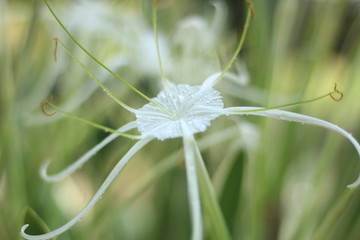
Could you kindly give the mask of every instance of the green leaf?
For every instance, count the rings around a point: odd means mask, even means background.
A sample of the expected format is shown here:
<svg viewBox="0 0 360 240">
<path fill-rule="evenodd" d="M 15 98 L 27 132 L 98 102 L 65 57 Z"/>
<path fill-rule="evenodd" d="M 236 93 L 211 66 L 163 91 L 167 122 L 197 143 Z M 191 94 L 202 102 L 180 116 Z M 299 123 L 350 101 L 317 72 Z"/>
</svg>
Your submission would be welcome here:
<svg viewBox="0 0 360 240">
<path fill-rule="evenodd" d="M 246 157 L 245 153 L 242 151 L 236 155 L 228 174 L 220 196 L 220 206 L 224 215 L 224 217 L 229 227 L 231 232 L 232 223 L 234 222 L 236 215 L 240 197 L 241 189 L 241 184 L 243 176 L 243 172 L 245 157 Z"/>
</svg>

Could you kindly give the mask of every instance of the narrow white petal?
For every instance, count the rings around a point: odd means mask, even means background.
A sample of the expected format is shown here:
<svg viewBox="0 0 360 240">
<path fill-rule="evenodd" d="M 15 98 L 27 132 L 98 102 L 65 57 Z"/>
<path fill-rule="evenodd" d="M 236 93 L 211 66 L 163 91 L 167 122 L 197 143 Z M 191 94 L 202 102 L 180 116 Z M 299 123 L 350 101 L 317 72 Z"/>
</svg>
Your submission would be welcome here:
<svg viewBox="0 0 360 240">
<path fill-rule="evenodd" d="M 107 137 L 102 141 L 94 147 L 87 152 L 81 157 L 76 161 L 70 165 L 65 169 L 58 173 L 53 175 L 48 175 L 47 172 L 48 167 L 51 161 L 47 161 L 41 166 L 40 170 L 40 174 L 43 179 L 48 182 L 57 182 L 70 175 L 78 169 L 100 150 L 109 143 L 115 139 L 119 136 L 117 133 L 113 133 Z M 127 124 L 126 124 L 118 129 L 117 131 L 122 132 L 126 132 L 133 129 L 137 127 L 136 122 L 131 122 Z"/>
<path fill-rule="evenodd" d="M 336 125 L 318 118 L 291 112 L 282 110 L 274 109 L 259 111 L 264 108 L 256 107 L 234 107 L 230 108 L 224 109 L 225 114 L 233 114 L 250 115 L 254 115 L 261 116 L 290 121 L 299 122 L 303 124 L 309 124 L 318 126 L 326 128 L 337 132 L 347 138 L 353 145 L 356 149 L 360 158 L 360 146 L 358 142 L 352 135 Z M 360 185 L 360 174 L 356 181 L 348 186 L 350 188 L 356 187 Z"/>
<path fill-rule="evenodd" d="M 231 72 L 226 73 L 223 77 L 223 78 L 228 80 L 231 82 L 236 83 L 237 86 L 241 86 L 244 87 L 244 85 L 247 85 L 248 79 L 249 78 L 247 74 L 246 69 L 245 70 L 241 69 L 242 72 L 241 73 L 242 75 L 239 74 L 237 75 Z M 217 79 L 221 74 L 221 72 L 216 72 L 208 77 L 203 83 L 202 86 L 212 88 L 216 83 Z M 245 67 L 240 67 L 243 68 Z"/>
<path fill-rule="evenodd" d="M 215 84 L 215 82 L 217 79 L 221 74 L 221 72 L 217 72 L 211 75 L 204 81 L 202 85 L 206 87 L 208 87 L 212 88 Z"/>
<path fill-rule="evenodd" d="M 139 150 L 154 138 L 146 138 L 137 142 L 124 156 L 118 163 L 107 177 L 104 182 L 94 196 L 89 202 L 85 208 L 76 216 L 64 225 L 48 233 L 40 235 L 30 235 L 25 233 L 25 231 L 29 225 L 25 224 L 21 229 L 20 233 L 25 239 L 32 240 L 44 240 L 53 238 L 61 234 L 69 229 L 81 219 L 96 203 L 101 197 L 120 172 L 125 166 L 128 162 Z"/>
<path fill-rule="evenodd" d="M 194 140 L 190 130 L 184 121 L 182 121 L 182 127 L 184 134 L 183 140 L 185 157 L 186 165 L 186 171 L 188 188 L 189 200 L 191 212 L 193 230 L 192 235 L 192 240 L 202 240 L 202 219 L 200 197 L 198 182 L 196 166 L 195 161 L 195 154 L 196 154 L 193 142 Z"/>
</svg>

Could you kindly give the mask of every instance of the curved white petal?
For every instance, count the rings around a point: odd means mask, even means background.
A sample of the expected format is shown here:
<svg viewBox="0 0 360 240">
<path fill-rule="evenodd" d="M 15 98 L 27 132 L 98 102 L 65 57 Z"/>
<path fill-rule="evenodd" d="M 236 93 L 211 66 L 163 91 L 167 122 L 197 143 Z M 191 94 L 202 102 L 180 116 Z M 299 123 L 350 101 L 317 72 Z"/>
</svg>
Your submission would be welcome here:
<svg viewBox="0 0 360 240">
<path fill-rule="evenodd" d="M 69 229 L 81 219 L 96 203 L 101 197 L 120 172 L 125 166 L 128 162 L 139 150 L 154 138 L 146 138 L 138 141 L 124 156 L 118 163 L 107 177 L 104 182 L 94 196 L 89 202 L 85 208 L 76 216 L 64 225 L 48 233 L 40 235 L 30 235 L 25 233 L 25 231 L 30 224 L 25 224 L 21 229 L 20 233 L 25 239 L 32 240 L 44 240 L 53 238 L 61 234 Z"/>
<path fill-rule="evenodd" d="M 243 87 L 246 86 L 248 81 L 249 81 L 249 77 L 247 72 L 244 71 L 247 71 L 242 69 L 242 68 L 247 69 L 244 67 L 242 67 L 241 64 L 239 68 L 241 68 L 237 74 L 231 72 L 227 72 L 223 77 L 225 79 L 229 80 L 229 82 L 232 82 L 239 86 Z M 209 76 L 203 81 L 202 86 L 212 88 L 217 82 L 218 78 L 221 74 L 221 72 L 215 72 Z"/>
<path fill-rule="evenodd" d="M 70 175 L 78 169 L 100 150 L 109 143 L 115 139 L 119 136 L 117 133 L 113 133 L 107 137 L 87 152 L 81 157 L 76 161 L 60 172 L 56 174 L 52 175 L 48 175 L 47 172 L 48 167 L 51 161 L 47 161 L 41 166 L 40 171 L 40 175 L 45 181 L 50 182 L 57 182 Z M 118 129 L 117 131 L 122 132 L 126 132 L 133 129 L 137 127 L 136 122 L 131 122 L 127 124 L 126 124 Z"/>
<path fill-rule="evenodd" d="M 186 171 L 188 190 L 192 221 L 193 228 L 192 236 L 192 240 L 202 240 L 202 219 L 200 197 L 195 159 L 195 151 L 193 143 L 194 139 L 192 135 L 191 131 L 185 122 L 186 121 L 181 121 L 181 126 L 184 133 L 183 141 L 186 165 Z"/>
<path fill-rule="evenodd" d="M 233 107 L 224 109 L 224 113 L 227 114 L 251 115 L 254 115 L 266 117 L 297 122 L 314 125 L 326 128 L 337 132 L 347 138 L 353 145 L 356 149 L 360 158 L 360 146 L 358 142 L 352 135 L 336 125 L 318 118 L 313 117 L 305 115 L 277 109 L 265 109 L 258 107 Z M 356 187 L 360 185 L 360 174 L 356 181 L 348 186 L 350 188 Z"/>
</svg>

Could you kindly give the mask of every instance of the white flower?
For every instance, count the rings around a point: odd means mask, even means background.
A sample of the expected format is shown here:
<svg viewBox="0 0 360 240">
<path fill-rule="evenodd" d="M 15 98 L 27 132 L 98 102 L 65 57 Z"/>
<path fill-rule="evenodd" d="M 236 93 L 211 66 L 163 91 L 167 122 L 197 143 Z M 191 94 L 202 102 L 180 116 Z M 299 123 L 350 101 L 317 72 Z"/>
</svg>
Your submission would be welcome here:
<svg viewBox="0 0 360 240">
<path fill-rule="evenodd" d="M 148 103 L 143 107 L 135 112 L 137 120 L 136 121 L 138 129 L 144 137 L 149 136 L 162 140 L 184 136 L 183 125 L 187 125 L 188 134 L 193 134 L 205 131 L 210 124 L 210 121 L 220 116 L 220 112 L 223 108 L 223 103 L 219 92 L 211 88 L 203 86 L 191 86 L 183 84 L 178 85 L 172 85 L 159 93 L 159 94 L 153 101 L 164 107 L 171 114 L 168 114 L 156 106 L 152 103 Z"/>
<path fill-rule="evenodd" d="M 150 102 L 138 110 L 126 108 L 136 116 L 136 121 L 129 123 L 117 130 L 122 133 L 137 128 L 141 134 L 140 139 L 121 159 L 111 172 L 94 196 L 80 213 L 67 223 L 52 232 L 40 235 L 31 235 L 24 233 L 29 224 L 24 225 L 21 230 L 21 235 L 25 238 L 31 240 L 50 239 L 66 231 L 80 220 L 96 203 L 132 157 L 148 143 L 156 138 L 162 140 L 179 137 L 183 139 L 189 200 L 193 231 L 192 240 L 201 240 L 203 235 L 202 225 L 202 212 L 199 185 L 209 181 L 206 177 L 206 173 L 199 149 L 193 134 L 204 132 L 213 120 L 223 115 L 254 115 L 315 125 L 337 132 L 348 139 L 354 145 L 360 157 L 360 145 L 348 132 L 333 124 L 320 119 L 292 112 L 271 108 L 271 109 L 256 107 L 229 107 L 225 108 L 219 92 L 213 88 L 225 74 L 235 59 L 237 52 L 223 72 L 211 75 L 202 85 L 194 86 L 168 83 L 156 98 L 149 99 L 120 77 L 120 80 L 125 82 L 130 88 Z M 56 176 L 47 176 L 46 167 L 42 169 L 42 176 L 49 181 L 56 181 L 72 173 L 82 165 L 92 156 L 109 142 L 116 138 L 116 132 L 105 139 L 72 165 Z M 353 188 L 360 184 L 360 175 L 356 181 L 347 187 Z M 214 201 L 212 190 L 205 189 L 210 197 L 207 201 Z M 219 237 L 218 239 L 228 238 L 226 230 L 223 238 Z M 251 16 L 249 10 L 247 20 Z"/>
<path fill-rule="evenodd" d="M 208 78 L 206 85 L 192 86 L 182 84 L 178 85 L 172 85 L 160 92 L 158 96 L 152 99 L 154 103 L 148 103 L 143 107 L 135 111 L 137 120 L 119 129 L 121 131 L 127 131 L 135 127 L 142 133 L 142 139 L 132 147 L 126 155 L 122 158 L 109 175 L 93 198 L 83 210 L 74 218 L 63 226 L 49 233 L 37 236 L 28 235 L 24 232 L 28 225 L 23 226 L 21 233 L 23 237 L 30 240 L 49 239 L 54 237 L 67 230 L 83 217 L 93 206 L 99 199 L 115 178 L 136 152 L 149 142 L 155 138 L 162 140 L 178 137 L 182 137 L 184 144 L 189 192 L 189 197 L 192 213 L 194 230 L 193 235 L 193 239 L 202 239 L 202 232 L 201 207 L 197 179 L 198 180 L 195 160 L 197 152 L 197 146 L 193 136 L 196 133 L 203 132 L 210 125 L 210 121 L 222 115 L 254 115 L 292 121 L 319 126 L 335 131 L 347 138 L 355 147 L 360 156 L 360 145 L 351 135 L 339 127 L 333 124 L 320 119 L 296 113 L 275 109 L 268 109 L 256 107 L 239 107 L 223 108 L 223 103 L 219 92 L 210 87 Z M 82 158 L 75 162 L 71 167 L 60 174 L 63 177 L 71 173 L 77 169 L 97 151 L 102 147 L 115 138 L 115 134 L 112 134 L 101 143 Z M 58 177 L 47 176 L 45 167 L 42 171 L 42 175 L 49 180 L 58 180 Z M 360 175 L 357 180 L 348 186 L 351 188 L 360 185 Z M 161 110 L 158 105 L 162 106 Z M 214 79 L 212 76 L 210 80 Z"/>
</svg>

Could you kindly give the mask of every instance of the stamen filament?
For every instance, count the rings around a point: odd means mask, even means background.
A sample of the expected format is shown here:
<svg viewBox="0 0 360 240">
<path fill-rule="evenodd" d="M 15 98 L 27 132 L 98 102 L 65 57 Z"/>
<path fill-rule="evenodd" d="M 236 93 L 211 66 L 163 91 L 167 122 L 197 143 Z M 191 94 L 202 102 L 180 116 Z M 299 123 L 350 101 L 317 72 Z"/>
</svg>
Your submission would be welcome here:
<svg viewBox="0 0 360 240">
<path fill-rule="evenodd" d="M 246 36 L 250 25 L 250 21 L 252 17 L 252 14 L 253 10 L 251 2 L 249 3 L 247 0 L 248 8 L 246 18 L 242 34 L 240 39 L 236 50 L 233 56 L 227 65 L 222 72 L 212 84 L 212 86 L 213 86 L 219 82 L 229 70 L 233 64 L 241 50 L 245 41 Z"/>
<path fill-rule="evenodd" d="M 339 101 L 343 98 L 343 93 L 336 88 L 336 83 L 334 89 L 332 92 L 331 92 L 315 98 L 303 101 L 287 104 L 279 105 L 271 107 L 259 107 L 258 109 L 246 110 L 242 111 L 243 114 L 254 112 L 261 112 L 266 110 L 279 109 L 284 108 L 293 107 L 309 103 L 317 101 L 325 98 L 330 96 L 333 100 L 338 102 Z M 335 98 L 334 95 L 335 93 L 341 95 L 337 98 Z"/>
<path fill-rule="evenodd" d="M 146 138 L 137 142 L 124 156 L 117 164 L 105 180 L 104 182 L 94 196 L 80 213 L 64 225 L 48 233 L 39 235 L 30 235 L 25 233 L 25 230 L 28 228 L 29 224 L 25 224 L 21 229 L 20 233 L 25 239 L 32 240 L 44 240 L 53 238 L 63 233 L 68 230 L 85 216 L 97 202 L 109 187 L 110 185 L 132 157 L 148 143 L 154 138 Z"/>
<path fill-rule="evenodd" d="M 57 61 L 57 56 L 58 42 L 59 39 L 57 38 L 53 38 L 53 39 L 55 42 L 54 55 L 54 59 L 56 63 Z"/>
<path fill-rule="evenodd" d="M 143 138 L 139 135 L 125 134 L 127 133 L 120 132 L 111 128 L 98 124 L 76 116 L 72 114 L 62 110 L 49 101 L 45 101 L 42 108 L 44 108 L 45 105 L 48 105 L 58 112 L 60 112 L 65 115 L 73 119 L 77 120 L 94 127 L 105 131 L 115 133 L 121 136 L 126 137 L 132 139 L 139 139 Z"/>
<path fill-rule="evenodd" d="M 92 72 L 81 63 L 79 59 L 74 56 L 71 52 L 64 44 L 61 40 L 57 39 L 57 40 L 64 49 L 68 55 L 74 59 L 87 73 L 90 77 L 94 79 L 97 83 L 107 94 L 107 95 L 115 101 L 121 106 L 125 109 L 133 113 L 135 112 L 135 109 L 134 109 L 130 107 L 126 104 L 114 96 L 110 90 L 106 87 L 105 86 Z"/>
<path fill-rule="evenodd" d="M 56 182 L 61 180 L 70 175 L 77 170 L 82 166 L 93 156 L 100 150 L 108 144 L 119 136 L 119 134 L 115 133 L 113 133 L 107 137 L 102 141 L 94 147 L 87 152 L 81 157 L 76 161 L 60 172 L 56 174 L 52 175 L 48 175 L 47 172 L 48 167 L 50 163 L 50 161 L 46 161 L 42 166 L 40 169 L 40 174 L 43 179 L 48 182 Z M 136 122 L 130 122 L 121 127 L 116 130 L 120 132 L 125 132 L 133 129 L 136 128 Z"/>
<path fill-rule="evenodd" d="M 174 117 L 170 112 L 160 105 L 155 102 L 144 94 L 138 90 L 128 82 L 103 64 L 103 63 L 96 58 L 79 43 L 76 39 L 69 31 L 57 16 L 51 7 L 48 2 L 48 0 L 44 0 L 44 1 L 48 8 L 51 13 L 59 24 L 76 45 L 80 47 L 85 53 L 97 63 L 111 74 L 117 79 L 119 80 L 127 86 L 136 93 L 148 101 L 152 103 L 168 114 L 172 117 L 174 118 Z"/>
<path fill-rule="evenodd" d="M 353 145 L 358 153 L 360 158 L 360 146 L 356 139 L 352 135 L 336 125 L 321 119 L 287 111 L 275 109 L 270 109 L 255 107 L 232 107 L 224 109 L 224 114 L 249 115 L 253 115 L 267 117 L 277 119 L 285 120 L 302 123 L 303 124 L 307 124 L 319 126 L 336 132 L 347 138 Z M 356 187 L 360 185 L 360 174 L 357 179 L 351 184 L 346 187 L 352 188 Z"/>
<path fill-rule="evenodd" d="M 158 0 L 154 0 L 153 5 L 153 11 L 152 15 L 153 19 L 152 18 L 153 25 L 154 35 L 156 47 L 158 61 L 160 73 L 161 74 L 161 78 L 164 88 L 167 84 L 167 82 L 166 80 L 162 62 L 160 50 L 159 44 L 158 33 L 157 16 Z"/>
</svg>

